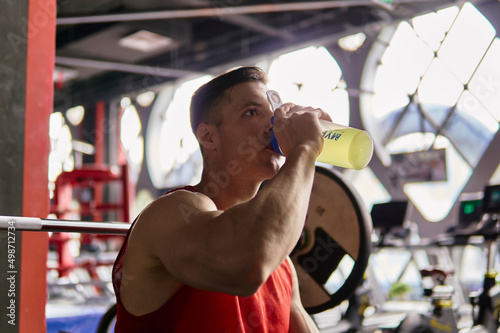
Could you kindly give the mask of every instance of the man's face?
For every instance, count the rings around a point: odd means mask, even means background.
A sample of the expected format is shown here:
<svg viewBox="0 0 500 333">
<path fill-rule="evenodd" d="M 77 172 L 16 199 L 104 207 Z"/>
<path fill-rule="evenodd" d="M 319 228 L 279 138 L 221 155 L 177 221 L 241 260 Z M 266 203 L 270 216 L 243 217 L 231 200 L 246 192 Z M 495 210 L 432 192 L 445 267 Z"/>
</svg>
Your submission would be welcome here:
<svg viewBox="0 0 500 333">
<path fill-rule="evenodd" d="M 253 81 L 238 84 L 227 90 L 219 105 L 222 116 L 222 123 L 219 128 L 220 146 L 221 157 L 228 162 L 237 163 L 244 171 L 246 176 L 254 175 L 263 180 L 270 178 L 276 173 L 283 162 L 282 157 L 274 152 L 270 144 L 271 122 L 273 112 L 266 96 L 267 86 L 259 81 Z"/>
</svg>

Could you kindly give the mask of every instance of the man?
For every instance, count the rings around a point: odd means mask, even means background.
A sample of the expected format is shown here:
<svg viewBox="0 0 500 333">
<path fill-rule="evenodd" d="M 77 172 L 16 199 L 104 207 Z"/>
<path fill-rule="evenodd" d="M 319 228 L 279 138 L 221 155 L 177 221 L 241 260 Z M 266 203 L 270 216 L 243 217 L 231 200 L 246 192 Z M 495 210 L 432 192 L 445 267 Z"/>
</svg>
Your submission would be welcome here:
<svg viewBox="0 0 500 333">
<path fill-rule="evenodd" d="M 296 274 L 288 255 L 298 241 L 304 225 L 315 169 L 315 160 L 321 151 L 323 142 L 318 118 L 329 119 L 328 115 L 320 109 L 307 108 L 288 103 L 277 109 L 274 115 L 274 132 L 286 160 L 284 164 L 281 157 L 273 151 L 270 141 L 272 109 L 266 98 L 266 75 L 261 69 L 254 67 L 242 67 L 218 76 L 197 90 L 191 100 L 191 123 L 203 153 L 204 167 L 200 183 L 167 193 L 150 204 L 137 218 L 116 261 L 113 271 L 113 281 L 117 297 L 118 311 L 115 332 L 317 332 L 317 328 L 301 304 Z M 262 182 L 268 179 L 267 184 L 259 191 Z"/>
</svg>

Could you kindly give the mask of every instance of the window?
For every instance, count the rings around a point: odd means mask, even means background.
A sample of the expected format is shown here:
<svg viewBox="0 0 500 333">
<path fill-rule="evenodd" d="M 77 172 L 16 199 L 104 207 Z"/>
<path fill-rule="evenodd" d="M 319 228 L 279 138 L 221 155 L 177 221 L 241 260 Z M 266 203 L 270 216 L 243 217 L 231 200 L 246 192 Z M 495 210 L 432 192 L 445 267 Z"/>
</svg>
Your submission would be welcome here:
<svg viewBox="0 0 500 333">
<path fill-rule="evenodd" d="M 54 194 L 53 192 L 55 188 L 55 182 L 58 176 L 64 171 L 70 171 L 74 169 L 73 145 L 71 132 L 61 112 L 55 112 L 50 115 L 49 124 L 49 134 L 51 149 L 48 159 L 48 175 L 50 194 L 50 198 L 52 198 Z"/>
<path fill-rule="evenodd" d="M 147 162 L 149 172 L 153 185 L 157 188 L 168 188 L 197 183 L 201 179 L 202 159 L 198 143 L 191 129 L 189 113 L 189 107 L 192 95 L 197 88 L 211 79 L 209 75 L 182 82 L 176 86 L 168 85 L 159 94 L 153 107 L 149 121 L 147 139 L 148 143 Z"/>
<path fill-rule="evenodd" d="M 500 44 L 494 27 L 472 4 L 466 3 L 460 8 L 455 6 L 417 17 L 383 29 L 368 56 L 361 84 L 360 104 L 363 121 L 376 144 L 376 153 L 386 168 L 392 164 L 391 154 L 397 154 L 441 148 L 446 148 L 447 180 L 416 183 L 401 183 L 403 190 L 425 218 L 431 221 L 440 221 L 448 215 L 455 202 L 499 128 L 500 112 L 500 93 L 495 78 L 500 77 Z"/>
<path fill-rule="evenodd" d="M 134 105 L 130 103 L 130 99 L 124 98 L 122 102 L 124 109 L 120 121 L 120 140 L 127 159 L 127 162 L 135 176 L 138 177 L 142 165 L 144 153 L 144 140 L 141 133 L 142 127 L 138 112 Z M 124 105 L 123 101 L 128 101 Z"/>
<path fill-rule="evenodd" d="M 284 102 L 292 102 L 300 105 L 318 107 L 329 113 L 334 122 L 343 125 L 349 125 L 349 100 L 345 82 L 342 78 L 342 72 L 338 64 L 326 48 L 313 46 L 280 55 L 271 62 L 268 73 L 269 79 L 269 88 L 278 91 Z"/>
</svg>

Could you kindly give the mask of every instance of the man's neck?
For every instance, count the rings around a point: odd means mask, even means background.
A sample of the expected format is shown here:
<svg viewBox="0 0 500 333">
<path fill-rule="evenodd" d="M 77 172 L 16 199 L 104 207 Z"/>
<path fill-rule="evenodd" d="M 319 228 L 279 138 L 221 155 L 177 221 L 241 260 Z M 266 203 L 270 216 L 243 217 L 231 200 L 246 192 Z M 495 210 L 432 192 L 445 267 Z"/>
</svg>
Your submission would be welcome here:
<svg viewBox="0 0 500 333">
<path fill-rule="evenodd" d="M 218 209 L 225 210 L 237 204 L 245 202 L 253 198 L 259 189 L 261 182 L 255 181 L 241 174 L 231 175 L 226 171 L 222 170 L 210 170 L 204 169 L 201 181 L 195 186 L 195 190 L 208 196 L 213 200 Z"/>
</svg>

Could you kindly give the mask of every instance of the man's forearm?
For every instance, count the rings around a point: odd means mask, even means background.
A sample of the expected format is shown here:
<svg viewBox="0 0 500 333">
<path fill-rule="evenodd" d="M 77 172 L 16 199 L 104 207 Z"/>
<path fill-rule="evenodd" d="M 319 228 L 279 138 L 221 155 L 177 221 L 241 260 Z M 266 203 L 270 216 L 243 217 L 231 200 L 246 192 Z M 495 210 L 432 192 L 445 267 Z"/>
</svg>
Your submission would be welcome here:
<svg viewBox="0 0 500 333">
<path fill-rule="evenodd" d="M 254 228 L 251 235 L 255 235 L 256 239 L 263 251 L 262 255 L 265 260 L 268 255 L 274 261 L 270 266 L 277 266 L 292 250 L 301 234 L 305 220 L 315 171 L 315 155 L 305 147 L 297 147 L 287 158 L 286 162 L 280 170 L 258 194 L 248 204 L 247 208 L 253 221 L 250 221 L 250 228 Z M 276 256 L 277 252 L 281 255 Z"/>
</svg>

